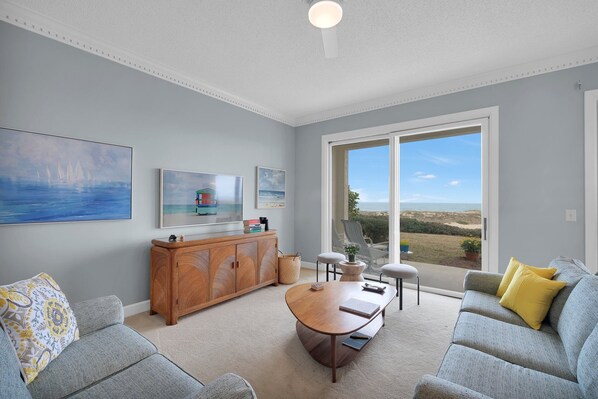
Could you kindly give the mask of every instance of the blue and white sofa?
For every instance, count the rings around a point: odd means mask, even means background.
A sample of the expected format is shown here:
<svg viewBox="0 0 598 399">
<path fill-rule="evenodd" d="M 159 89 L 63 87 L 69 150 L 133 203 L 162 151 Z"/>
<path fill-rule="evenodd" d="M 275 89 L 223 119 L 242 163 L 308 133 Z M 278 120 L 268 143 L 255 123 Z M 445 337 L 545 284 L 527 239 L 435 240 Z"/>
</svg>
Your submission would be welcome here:
<svg viewBox="0 0 598 399">
<path fill-rule="evenodd" d="M 507 399 L 516 398 L 547 399 L 551 398 L 584 399 L 598 399 L 598 279 L 578 260 L 560 257 L 552 261 L 550 266 L 558 269 L 552 280 L 567 281 L 567 286 L 560 291 L 553 301 L 548 314 L 540 330 L 533 330 L 515 313 L 501 306 L 495 294 L 503 275 L 474 271 L 467 272 L 464 283 L 465 293 L 451 343 L 435 377 L 427 374 L 418 382 L 414 398 L 484 398 Z"/>
<path fill-rule="evenodd" d="M 242 378 L 233 374 L 225 374 L 205 386 L 159 353 L 153 344 L 135 331 L 123 324 L 124 317 L 122 303 L 115 295 L 72 304 L 80 333 L 80 339 L 71 343 L 27 386 L 21 377 L 19 362 L 11 342 L 5 332 L 0 327 L 0 398 L 20 399 L 25 398 L 141 398 L 145 399 L 158 398 L 219 398 L 244 399 L 255 398 L 255 394 L 250 384 Z"/>
</svg>

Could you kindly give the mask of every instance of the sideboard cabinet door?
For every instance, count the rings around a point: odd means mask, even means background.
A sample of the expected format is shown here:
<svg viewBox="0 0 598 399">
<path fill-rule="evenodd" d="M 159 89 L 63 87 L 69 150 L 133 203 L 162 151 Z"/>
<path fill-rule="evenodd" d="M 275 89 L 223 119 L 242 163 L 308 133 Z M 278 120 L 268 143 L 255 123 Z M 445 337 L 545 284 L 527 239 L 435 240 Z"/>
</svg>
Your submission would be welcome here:
<svg viewBox="0 0 598 399">
<path fill-rule="evenodd" d="M 176 269 L 178 273 L 178 291 L 175 295 L 178 300 L 178 313 L 183 313 L 187 310 L 210 301 L 209 275 L 209 258 L 210 254 L 209 250 L 189 250 L 184 252 L 178 251 L 175 260 L 177 266 Z"/>
<path fill-rule="evenodd" d="M 237 259 L 236 282 L 236 290 L 239 291 L 254 287 L 257 283 L 257 273 L 258 265 L 257 261 L 258 255 L 258 243 L 254 241 L 237 245 Z"/>
<path fill-rule="evenodd" d="M 235 245 L 228 245 L 224 246 L 216 247 L 210 249 L 210 263 L 211 295 L 212 300 L 234 294 L 236 291 L 235 283 L 236 255 L 236 249 Z"/>
<path fill-rule="evenodd" d="M 278 282 L 278 257 L 277 238 L 268 238 L 259 240 L 258 256 L 259 262 L 259 283 L 263 283 L 269 281 L 273 281 Z"/>
</svg>

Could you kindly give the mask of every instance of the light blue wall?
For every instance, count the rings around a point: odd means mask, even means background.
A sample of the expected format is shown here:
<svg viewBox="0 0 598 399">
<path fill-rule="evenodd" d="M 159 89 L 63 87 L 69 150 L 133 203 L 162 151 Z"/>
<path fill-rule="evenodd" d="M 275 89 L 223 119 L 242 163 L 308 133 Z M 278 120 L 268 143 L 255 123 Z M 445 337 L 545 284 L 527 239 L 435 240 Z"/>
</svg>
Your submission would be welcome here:
<svg viewBox="0 0 598 399">
<path fill-rule="evenodd" d="M 598 88 L 598 63 L 588 65 L 401 105 L 296 128 L 296 172 L 295 246 L 305 259 L 312 262 L 320 251 L 321 161 L 321 135 L 383 125 L 499 105 L 499 194 L 499 270 L 504 271 L 511 255 L 531 264 L 544 265 L 559 254 L 584 259 L 584 246 L 583 91 Z M 577 223 L 565 222 L 565 209 L 577 209 Z M 576 81 L 582 81 L 582 91 L 576 89 Z"/>
<path fill-rule="evenodd" d="M 46 271 L 56 279 L 72 301 L 110 294 L 117 294 L 126 305 L 149 299 L 149 252 L 151 239 L 175 234 L 188 234 L 242 227 L 241 224 L 159 230 L 159 168 L 240 175 L 244 177 L 244 217 L 268 216 L 272 228 L 278 229 L 280 248 L 286 251 L 294 250 L 294 179 L 295 175 L 294 128 L 252 113 L 10 25 L 0 21 L 0 126 L 122 145 L 133 147 L 133 220 L 34 225 L 0 226 L 0 286 Z M 288 200 L 286 210 L 255 210 L 255 169 L 258 164 L 287 170 Z"/>
</svg>

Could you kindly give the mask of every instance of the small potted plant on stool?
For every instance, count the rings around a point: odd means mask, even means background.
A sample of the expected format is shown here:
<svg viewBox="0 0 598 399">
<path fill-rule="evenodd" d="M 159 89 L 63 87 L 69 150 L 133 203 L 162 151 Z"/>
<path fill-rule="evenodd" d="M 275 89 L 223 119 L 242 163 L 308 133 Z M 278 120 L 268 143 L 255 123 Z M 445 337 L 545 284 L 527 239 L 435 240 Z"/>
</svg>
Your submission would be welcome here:
<svg viewBox="0 0 598 399">
<path fill-rule="evenodd" d="M 355 263 L 355 257 L 357 253 L 358 253 L 360 249 L 360 245 L 353 243 L 351 243 L 346 245 L 343 247 L 348 258 L 348 262 L 353 263 Z"/>
<path fill-rule="evenodd" d="M 476 238 L 470 238 L 462 241 L 461 248 L 464 250 L 466 259 L 473 261 L 478 261 L 479 259 L 481 248 L 481 241 Z"/>
</svg>

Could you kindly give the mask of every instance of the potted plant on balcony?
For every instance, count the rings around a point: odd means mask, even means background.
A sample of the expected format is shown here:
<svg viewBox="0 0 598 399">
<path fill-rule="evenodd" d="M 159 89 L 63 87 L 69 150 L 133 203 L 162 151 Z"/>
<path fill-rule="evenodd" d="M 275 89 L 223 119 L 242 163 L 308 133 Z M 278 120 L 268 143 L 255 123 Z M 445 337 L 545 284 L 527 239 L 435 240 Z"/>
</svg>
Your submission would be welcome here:
<svg viewBox="0 0 598 399">
<path fill-rule="evenodd" d="M 461 246 L 465 253 L 466 258 L 471 261 L 478 261 L 479 259 L 481 248 L 481 241 L 476 238 L 470 238 L 462 241 Z"/>
<path fill-rule="evenodd" d="M 348 262 L 353 263 L 355 263 L 355 257 L 357 253 L 358 253 L 360 249 L 360 245 L 353 243 L 351 243 L 346 245 L 343 247 L 348 258 Z"/>
<path fill-rule="evenodd" d="M 408 253 L 409 251 L 409 246 L 410 244 L 408 240 L 401 240 L 400 243 L 400 252 L 404 253 Z"/>
</svg>

